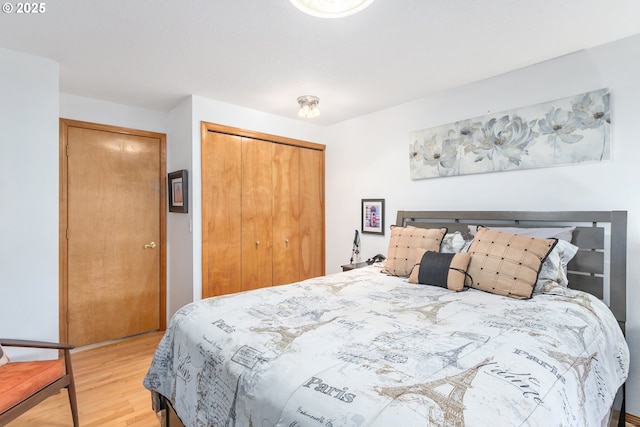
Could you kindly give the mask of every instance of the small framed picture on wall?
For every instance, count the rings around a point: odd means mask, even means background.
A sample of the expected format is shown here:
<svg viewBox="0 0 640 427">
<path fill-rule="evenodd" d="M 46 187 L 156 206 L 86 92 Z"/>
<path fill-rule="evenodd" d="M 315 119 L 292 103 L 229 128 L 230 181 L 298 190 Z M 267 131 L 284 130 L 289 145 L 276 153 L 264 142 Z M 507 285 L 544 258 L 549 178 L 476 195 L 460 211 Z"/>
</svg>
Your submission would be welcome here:
<svg viewBox="0 0 640 427">
<path fill-rule="evenodd" d="M 169 212 L 188 213 L 188 179 L 187 170 L 179 170 L 179 171 L 168 173 L 168 190 Z"/>
<path fill-rule="evenodd" d="M 362 199 L 362 233 L 379 234 L 384 236 L 384 199 Z"/>
</svg>

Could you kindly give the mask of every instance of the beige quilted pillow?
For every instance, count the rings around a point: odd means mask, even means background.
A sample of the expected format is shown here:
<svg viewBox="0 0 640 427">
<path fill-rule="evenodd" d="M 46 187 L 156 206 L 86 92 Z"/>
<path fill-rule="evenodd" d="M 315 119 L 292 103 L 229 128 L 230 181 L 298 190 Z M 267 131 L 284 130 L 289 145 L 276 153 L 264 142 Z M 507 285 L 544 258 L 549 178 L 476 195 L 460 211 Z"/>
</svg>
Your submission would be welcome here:
<svg viewBox="0 0 640 427">
<path fill-rule="evenodd" d="M 557 243 L 557 239 L 542 239 L 491 230 L 480 226 L 468 252 L 472 255 L 467 271 L 473 280 L 472 287 L 481 290 L 500 295 L 521 299 L 530 298 L 532 294 L 542 264 L 549 253 Z"/>
<path fill-rule="evenodd" d="M 391 275 L 403 277 L 408 277 L 412 271 L 416 258 L 416 248 L 422 248 L 429 251 L 438 252 L 443 238 L 447 231 L 447 228 L 433 229 L 426 229 L 414 227 L 394 227 L 392 229 L 384 272 Z"/>
</svg>

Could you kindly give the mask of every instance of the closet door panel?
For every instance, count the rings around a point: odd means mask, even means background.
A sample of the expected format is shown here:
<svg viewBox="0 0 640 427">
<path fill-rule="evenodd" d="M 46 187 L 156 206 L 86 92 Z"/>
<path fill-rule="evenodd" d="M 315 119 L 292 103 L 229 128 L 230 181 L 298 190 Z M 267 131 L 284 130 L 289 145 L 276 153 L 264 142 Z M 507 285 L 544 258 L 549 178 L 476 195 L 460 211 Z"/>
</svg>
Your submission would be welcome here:
<svg viewBox="0 0 640 427">
<path fill-rule="evenodd" d="M 242 226 L 242 290 L 250 290 L 272 285 L 272 215 L 272 172 L 273 144 L 266 141 L 247 138 L 242 138 L 242 212 L 241 216 Z"/>
<path fill-rule="evenodd" d="M 300 280 L 300 254 L 299 221 L 300 214 L 299 199 L 299 148 L 292 146 L 274 143 L 273 169 L 273 285 L 292 283 Z"/>
<path fill-rule="evenodd" d="M 324 201 L 324 151 L 309 149 L 300 149 L 300 219 L 299 224 L 301 244 L 301 257 L 300 280 L 325 275 L 325 231 L 324 212 L 325 208 Z"/>
<path fill-rule="evenodd" d="M 240 240 L 242 227 L 241 220 L 242 169 L 241 164 L 242 145 L 240 137 L 214 132 L 207 132 L 202 148 L 202 227 L 203 273 L 202 298 L 241 291 L 241 249 Z"/>
</svg>

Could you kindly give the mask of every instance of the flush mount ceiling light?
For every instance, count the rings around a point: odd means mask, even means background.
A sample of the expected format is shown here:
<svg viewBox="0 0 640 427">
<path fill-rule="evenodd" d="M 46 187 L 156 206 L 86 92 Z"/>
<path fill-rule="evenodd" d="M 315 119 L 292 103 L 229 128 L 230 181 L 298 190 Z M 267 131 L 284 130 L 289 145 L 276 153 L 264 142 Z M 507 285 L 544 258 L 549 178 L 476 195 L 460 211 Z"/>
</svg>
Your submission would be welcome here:
<svg viewBox="0 0 640 427">
<path fill-rule="evenodd" d="M 343 17 L 354 14 L 368 7 L 374 0 L 290 0 L 291 3 L 303 12 L 313 16 L 324 18 L 336 18 Z"/>
<path fill-rule="evenodd" d="M 318 108 L 319 98 L 315 96 L 309 95 L 301 96 L 297 99 L 300 109 L 297 116 L 308 118 L 314 118 L 320 115 L 320 112 Z"/>
</svg>

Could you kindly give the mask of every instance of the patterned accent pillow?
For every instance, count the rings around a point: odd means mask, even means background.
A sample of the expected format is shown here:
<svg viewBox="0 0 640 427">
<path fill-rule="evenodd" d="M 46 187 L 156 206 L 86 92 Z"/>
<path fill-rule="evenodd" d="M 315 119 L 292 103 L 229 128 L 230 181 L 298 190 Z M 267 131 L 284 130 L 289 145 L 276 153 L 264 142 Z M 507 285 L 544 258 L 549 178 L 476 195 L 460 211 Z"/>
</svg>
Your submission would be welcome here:
<svg viewBox="0 0 640 427">
<path fill-rule="evenodd" d="M 442 253 L 430 252 L 430 256 L 425 256 L 428 251 L 419 247 L 416 251 L 416 262 L 410 275 L 409 279 L 409 283 L 418 283 L 439 286 L 455 291 L 463 291 L 466 277 L 465 273 L 468 267 L 471 257 L 469 253 Z M 437 257 L 443 257 L 450 258 L 450 262 L 446 259 L 448 271 L 444 280 L 439 283 L 424 283 L 420 279 L 421 274 L 421 269 L 429 269 L 434 265 L 433 260 Z"/>
<path fill-rule="evenodd" d="M 2 347 L 0 344 L 0 366 L 1 366 L 9 362 L 9 359 L 5 352 L 4 352 Z"/>
<path fill-rule="evenodd" d="M 558 240 L 557 244 L 545 260 L 542 266 L 534 289 L 534 293 L 544 293 L 548 289 L 556 285 L 564 287 L 568 287 L 568 279 L 567 275 L 568 269 L 568 264 L 576 254 L 579 249 L 578 247 L 564 240 Z"/>
<path fill-rule="evenodd" d="M 466 240 L 462 233 L 458 231 L 454 232 L 445 234 L 441 245 L 440 252 L 445 253 L 455 253 L 462 252 L 465 247 L 470 244 L 471 240 Z"/>
<path fill-rule="evenodd" d="M 543 239 L 492 230 L 479 226 L 476 235 L 469 249 L 471 259 L 467 271 L 473 280 L 473 288 L 496 294 L 519 299 L 526 299 L 531 297 L 543 262 L 557 243 L 557 239 Z"/>
<path fill-rule="evenodd" d="M 447 231 L 447 228 L 433 229 L 426 229 L 414 227 L 394 227 L 392 229 L 384 272 L 391 275 L 403 277 L 408 277 L 412 271 L 416 258 L 416 249 L 421 248 L 432 251 L 439 252 L 441 242 Z"/>
</svg>

